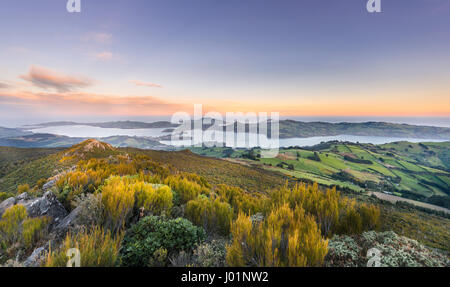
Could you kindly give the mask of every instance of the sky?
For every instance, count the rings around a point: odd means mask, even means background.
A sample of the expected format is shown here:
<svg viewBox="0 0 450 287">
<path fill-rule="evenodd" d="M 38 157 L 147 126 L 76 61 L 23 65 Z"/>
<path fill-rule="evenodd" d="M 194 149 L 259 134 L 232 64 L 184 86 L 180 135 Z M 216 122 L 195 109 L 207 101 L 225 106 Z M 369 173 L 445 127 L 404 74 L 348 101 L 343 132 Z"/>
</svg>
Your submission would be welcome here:
<svg viewBox="0 0 450 287">
<path fill-rule="evenodd" d="M 193 112 L 193 104 L 203 104 L 203 111 L 232 112 L 278 112 L 285 117 L 450 117 L 450 0 L 382 0 L 382 13 L 367 13 L 365 0 L 149 0 L 81 0 L 82 13 L 67 13 L 65 0 L 0 0 L 0 124 L 27 119 L 126 119 L 167 116 L 179 111 Z"/>
</svg>

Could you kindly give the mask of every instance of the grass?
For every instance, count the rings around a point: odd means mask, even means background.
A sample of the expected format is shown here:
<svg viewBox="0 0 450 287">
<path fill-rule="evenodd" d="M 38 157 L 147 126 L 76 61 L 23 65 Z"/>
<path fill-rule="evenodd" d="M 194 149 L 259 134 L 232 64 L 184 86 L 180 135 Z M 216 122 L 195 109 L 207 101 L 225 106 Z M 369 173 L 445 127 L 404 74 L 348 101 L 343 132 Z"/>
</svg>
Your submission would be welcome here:
<svg viewBox="0 0 450 287">
<path fill-rule="evenodd" d="M 402 142 L 384 145 L 342 143 L 335 142 L 306 149 L 296 148 L 281 149 L 277 158 L 250 160 L 252 165 L 263 166 L 284 167 L 275 169 L 280 172 L 301 179 L 309 180 L 314 179 L 325 185 L 342 185 L 344 182 L 349 189 L 356 191 L 363 189 L 377 191 L 388 191 L 400 194 L 406 193 L 417 198 L 449 194 L 450 186 L 450 174 L 445 165 L 448 161 L 450 142 L 445 143 L 417 144 Z M 195 148 L 193 152 L 212 157 L 224 157 L 224 151 L 219 148 L 209 149 Z M 227 153 L 231 159 L 246 156 L 242 149 L 232 152 L 228 151 Z M 353 180 L 346 180 L 333 176 L 344 170 Z M 344 156 L 349 156 L 357 160 L 371 161 L 366 163 L 346 160 Z M 315 152 L 319 155 L 320 161 L 310 159 Z M 255 149 L 254 153 L 258 153 L 259 149 Z"/>
</svg>

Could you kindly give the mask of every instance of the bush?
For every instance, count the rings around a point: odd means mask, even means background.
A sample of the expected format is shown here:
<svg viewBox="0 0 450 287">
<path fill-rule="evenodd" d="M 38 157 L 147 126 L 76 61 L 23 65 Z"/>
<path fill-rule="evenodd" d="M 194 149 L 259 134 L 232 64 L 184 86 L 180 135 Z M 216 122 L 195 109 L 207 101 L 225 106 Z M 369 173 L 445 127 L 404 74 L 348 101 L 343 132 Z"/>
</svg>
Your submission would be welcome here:
<svg viewBox="0 0 450 287">
<path fill-rule="evenodd" d="M 78 197 L 74 201 L 73 205 L 80 209 L 78 214 L 77 223 L 81 225 L 88 226 L 100 226 L 103 222 L 103 217 L 104 207 L 102 201 L 102 194 L 83 194 Z"/>
<path fill-rule="evenodd" d="M 0 203 L 7 199 L 11 197 L 13 197 L 13 195 L 5 192 L 0 192 Z"/>
<path fill-rule="evenodd" d="M 304 210 L 298 206 L 293 210 L 286 204 L 280 207 L 276 207 L 263 222 L 252 222 L 251 218 L 241 213 L 231 227 L 233 241 L 227 248 L 227 263 L 231 266 L 285 267 L 321 266 L 327 251 L 327 246 L 328 242 L 322 238 L 320 231 L 313 217 L 305 214 Z"/>
<path fill-rule="evenodd" d="M 2 216 L 2 218 L 0 221 L 0 236 L 3 243 L 9 246 L 16 242 L 20 240 L 21 234 L 21 224 L 27 217 L 27 211 L 23 205 L 14 205 L 6 210 Z"/>
<path fill-rule="evenodd" d="M 17 190 L 18 192 L 18 194 L 23 194 L 21 193 L 29 192 L 30 190 L 30 186 L 27 184 L 22 184 L 24 185 L 19 185 Z"/>
<path fill-rule="evenodd" d="M 50 222 L 51 221 L 49 217 L 42 217 L 40 218 L 28 218 L 23 221 L 23 228 L 22 232 L 23 242 L 26 248 L 32 248 L 36 242 L 39 242 L 43 238 L 44 238 L 47 232 L 47 228 Z"/>
<path fill-rule="evenodd" d="M 130 217 L 134 207 L 135 199 L 135 195 L 132 188 L 130 184 L 130 180 L 126 178 L 116 177 L 112 177 L 106 181 L 105 185 L 101 187 L 102 193 L 102 202 L 104 206 L 106 225 L 113 230 L 117 230 L 124 227 L 126 220 Z"/>
<path fill-rule="evenodd" d="M 245 191 L 240 188 L 236 187 L 232 187 L 227 185 L 222 184 L 217 187 L 215 191 L 222 200 L 229 203 L 232 207 L 236 213 L 241 212 L 248 214 L 254 214 L 262 211 L 261 200 L 260 198 L 255 196 L 251 195 Z"/>
<path fill-rule="evenodd" d="M 80 251 L 81 267 L 111 267 L 118 266 L 119 252 L 120 247 L 123 235 L 119 233 L 114 236 L 110 231 L 105 231 L 99 227 L 94 227 L 88 231 L 82 230 L 77 234 L 68 233 L 62 245 L 54 252 L 50 251 L 47 257 L 45 264 L 46 267 L 65 267 L 68 260 L 67 251 L 73 248 L 76 248 Z"/>
<path fill-rule="evenodd" d="M 193 259 L 195 266 L 200 267 L 224 267 L 226 263 L 226 244 L 224 240 L 212 240 L 211 242 L 202 244 L 197 246 L 193 253 Z"/>
<path fill-rule="evenodd" d="M 370 205 L 358 205 L 355 200 L 351 200 L 340 195 L 335 188 L 329 189 L 325 192 L 320 191 L 317 184 L 310 185 L 302 184 L 294 186 L 293 188 L 284 187 L 274 191 L 270 195 L 270 201 L 266 208 L 266 212 L 271 210 L 275 206 L 280 206 L 287 202 L 293 210 L 297 206 L 302 207 L 307 214 L 313 215 L 322 232 L 325 237 L 329 238 L 334 234 L 358 234 L 366 230 L 372 230 L 378 227 L 380 211 L 377 207 Z"/>
<path fill-rule="evenodd" d="M 28 249 L 32 248 L 34 244 L 43 238 L 46 234 L 48 226 L 50 222 L 50 218 L 48 217 L 28 218 L 27 211 L 23 205 L 15 205 L 6 210 L 0 221 L 0 237 L 3 247 L 6 248 L 18 243 Z"/>
<path fill-rule="evenodd" d="M 212 232 L 216 231 L 226 236 L 229 232 L 231 222 L 233 218 L 233 210 L 228 203 L 222 202 L 217 198 L 214 200 L 209 198 L 205 196 L 200 196 L 196 200 L 192 200 L 187 203 L 186 210 L 186 214 L 187 218 L 197 225 L 201 226 L 205 229 Z"/>
<path fill-rule="evenodd" d="M 337 267 L 366 267 L 370 258 L 367 257 L 368 250 L 375 248 L 380 251 L 380 263 L 382 267 L 450 267 L 450 261 L 446 255 L 425 247 L 414 240 L 399 236 L 392 231 L 379 233 L 372 231 L 350 237 L 350 236 L 343 235 L 339 236 L 335 236 L 330 240 L 329 247 L 329 252 L 326 257 L 326 265 Z"/>
<path fill-rule="evenodd" d="M 139 210 L 146 211 L 153 215 L 170 214 L 173 203 L 173 194 L 169 187 L 165 186 L 160 186 L 155 190 L 152 184 L 146 183 L 142 181 L 137 177 L 123 177 L 113 176 L 107 180 L 101 188 L 102 194 L 102 201 L 104 208 L 106 222 L 107 226 L 114 230 L 117 230 L 124 227 L 127 222 L 133 215 L 133 210 L 136 214 Z"/>
<path fill-rule="evenodd" d="M 186 203 L 190 200 L 196 199 L 206 188 L 196 182 L 188 180 L 188 179 L 178 175 L 176 176 L 171 176 L 167 177 L 164 183 L 174 190 L 178 195 L 180 199 L 180 203 L 182 204 Z"/>
<path fill-rule="evenodd" d="M 163 217 L 151 216 L 142 219 L 131 228 L 126 234 L 121 251 L 122 263 L 125 266 L 152 266 L 155 261 L 155 252 L 162 248 L 167 250 L 167 256 L 172 256 L 182 251 L 188 252 L 193 250 L 197 243 L 203 241 L 205 237 L 205 233 L 203 229 L 195 226 L 188 220 L 181 218 L 169 220 Z"/>
<path fill-rule="evenodd" d="M 170 214 L 173 204 L 173 194 L 171 190 L 168 186 L 161 186 L 155 190 L 150 184 L 140 183 L 139 189 L 136 191 L 137 203 L 137 208 L 144 208 L 145 211 L 149 212 L 154 215 Z"/>
</svg>

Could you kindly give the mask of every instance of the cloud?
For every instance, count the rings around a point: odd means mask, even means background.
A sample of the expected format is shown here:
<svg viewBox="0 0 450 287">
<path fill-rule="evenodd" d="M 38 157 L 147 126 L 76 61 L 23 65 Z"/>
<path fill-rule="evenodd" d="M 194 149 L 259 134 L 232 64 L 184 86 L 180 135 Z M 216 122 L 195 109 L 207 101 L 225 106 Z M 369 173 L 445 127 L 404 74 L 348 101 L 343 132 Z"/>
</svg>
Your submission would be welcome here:
<svg viewBox="0 0 450 287">
<path fill-rule="evenodd" d="M 63 115 L 69 114 L 76 115 L 167 115 L 182 110 L 187 110 L 190 108 L 182 104 L 177 104 L 173 103 L 153 97 L 123 96 L 86 93 L 37 93 L 25 91 L 20 92 L 0 93 L 0 106 L 10 105 L 12 110 L 26 108 L 35 113 Z"/>
<path fill-rule="evenodd" d="M 54 89 L 60 93 L 73 91 L 79 88 L 83 88 L 92 85 L 93 81 L 86 78 L 67 75 L 57 72 L 41 67 L 32 66 L 29 71 L 27 75 L 20 76 L 20 78 L 29 82 L 33 84 L 38 87 L 45 89 Z"/>
<path fill-rule="evenodd" d="M 156 88 L 163 88 L 163 86 L 159 84 L 147 82 L 143 82 L 136 80 L 130 80 L 130 83 L 132 83 L 136 85 L 137 86 L 142 86 Z"/>
<path fill-rule="evenodd" d="M 111 42 L 113 37 L 112 34 L 104 33 L 90 33 L 82 37 L 82 41 L 89 42 L 94 42 L 102 44 L 107 44 Z"/>
<path fill-rule="evenodd" d="M 0 82 L 0 89 L 5 89 L 10 87 L 11 86 L 4 83 Z"/>
<path fill-rule="evenodd" d="M 104 51 L 106 52 L 102 52 L 95 55 L 95 58 L 98 60 L 107 61 L 112 60 L 113 56 L 113 53 L 111 52 Z"/>
</svg>

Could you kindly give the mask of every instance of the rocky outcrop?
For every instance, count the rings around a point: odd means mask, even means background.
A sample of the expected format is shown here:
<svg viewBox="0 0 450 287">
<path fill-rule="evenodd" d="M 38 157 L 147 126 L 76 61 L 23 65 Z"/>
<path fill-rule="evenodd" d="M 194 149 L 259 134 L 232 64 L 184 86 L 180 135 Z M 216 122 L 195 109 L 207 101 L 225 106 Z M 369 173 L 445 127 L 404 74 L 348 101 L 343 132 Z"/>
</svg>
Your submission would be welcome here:
<svg viewBox="0 0 450 287">
<path fill-rule="evenodd" d="M 0 218 L 7 209 L 15 205 L 16 201 L 17 200 L 13 197 L 12 197 L 10 198 L 9 198 L 0 203 Z"/>
<path fill-rule="evenodd" d="M 56 180 L 54 179 L 49 180 L 47 183 L 45 183 L 42 188 L 45 192 L 46 191 L 50 189 L 55 186 L 56 182 Z"/>
<path fill-rule="evenodd" d="M 67 216 L 67 212 L 61 203 L 57 199 L 57 198 L 51 191 L 47 191 L 42 197 L 33 198 L 27 193 L 20 194 L 19 196 L 7 199 L 0 204 L 0 216 L 9 208 L 13 206 L 18 204 L 23 205 L 26 209 L 29 217 L 35 217 L 48 216 L 52 218 L 52 225 L 56 225 L 63 219 Z"/>
<path fill-rule="evenodd" d="M 36 249 L 33 252 L 22 264 L 25 267 L 39 267 L 42 263 L 43 262 L 47 251 L 45 247 L 40 247 Z"/>
<path fill-rule="evenodd" d="M 67 216 L 67 212 L 61 203 L 58 201 L 56 196 L 50 191 L 47 191 L 42 197 L 33 199 L 29 199 L 19 200 L 16 204 L 22 204 L 26 209 L 29 217 L 33 217 L 48 216 L 52 218 L 52 224 L 58 224 L 63 218 Z"/>
<path fill-rule="evenodd" d="M 53 228 L 52 233 L 54 233 L 55 238 L 60 238 L 64 237 L 67 232 L 68 231 L 76 227 L 78 223 L 78 217 L 81 210 L 81 208 L 77 207 L 68 215 L 63 219 Z"/>
</svg>

